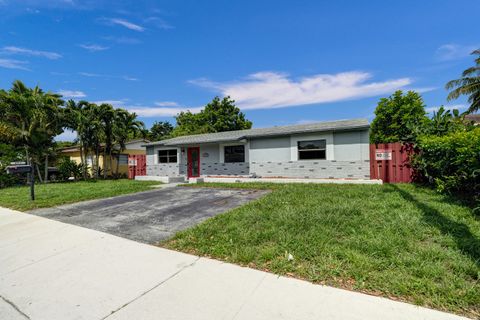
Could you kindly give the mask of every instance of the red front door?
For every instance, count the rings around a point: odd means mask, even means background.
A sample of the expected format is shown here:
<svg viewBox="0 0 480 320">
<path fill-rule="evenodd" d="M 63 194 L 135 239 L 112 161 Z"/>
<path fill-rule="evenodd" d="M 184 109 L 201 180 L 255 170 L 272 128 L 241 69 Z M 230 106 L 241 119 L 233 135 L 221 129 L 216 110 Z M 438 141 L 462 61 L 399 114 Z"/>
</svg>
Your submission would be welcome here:
<svg viewBox="0 0 480 320">
<path fill-rule="evenodd" d="M 187 167 L 188 177 L 199 177 L 200 175 L 200 151 L 199 147 L 189 147 L 187 151 Z"/>
</svg>

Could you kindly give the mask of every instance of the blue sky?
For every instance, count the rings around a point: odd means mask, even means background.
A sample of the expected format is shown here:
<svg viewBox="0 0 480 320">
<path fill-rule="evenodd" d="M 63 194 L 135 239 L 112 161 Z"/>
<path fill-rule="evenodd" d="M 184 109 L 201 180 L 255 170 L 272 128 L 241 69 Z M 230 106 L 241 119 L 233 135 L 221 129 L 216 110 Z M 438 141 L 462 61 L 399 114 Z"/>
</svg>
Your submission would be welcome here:
<svg viewBox="0 0 480 320">
<path fill-rule="evenodd" d="M 192 1 L 158 1 L 0 0 L 0 88 L 9 88 L 13 80 L 20 79 L 31 86 L 39 84 L 44 89 L 63 93 L 67 98 L 84 99 L 95 102 L 106 101 L 136 112 L 148 127 L 156 120 L 168 120 L 174 122 L 173 115 L 182 110 L 197 111 L 215 96 L 231 95 L 256 127 L 291 124 L 325 120 L 364 117 L 371 119 L 378 99 L 389 95 L 397 89 L 412 89 L 421 91 L 429 111 L 442 104 L 464 108 L 465 99 L 447 103 L 444 86 L 447 81 L 458 77 L 461 71 L 474 63 L 470 51 L 480 47 L 480 37 L 475 25 L 480 7 L 479 0 L 369 1 Z"/>
</svg>

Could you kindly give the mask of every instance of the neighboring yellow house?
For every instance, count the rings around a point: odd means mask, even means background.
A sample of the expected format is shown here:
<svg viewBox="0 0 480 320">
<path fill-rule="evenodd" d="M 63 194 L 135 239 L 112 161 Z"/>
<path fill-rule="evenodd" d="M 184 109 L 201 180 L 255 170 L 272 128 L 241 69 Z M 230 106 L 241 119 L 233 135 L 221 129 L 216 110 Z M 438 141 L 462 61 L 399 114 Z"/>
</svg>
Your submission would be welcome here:
<svg viewBox="0 0 480 320">
<path fill-rule="evenodd" d="M 141 146 L 151 141 L 144 139 L 138 139 L 136 140 L 132 140 L 126 143 L 126 148 L 118 157 L 119 164 L 118 169 L 118 174 L 128 174 L 128 155 L 146 155 L 146 148 Z M 81 163 L 80 150 L 78 146 L 71 147 L 63 148 L 59 150 L 59 155 L 67 157 L 71 160 L 79 164 Z M 108 174 L 115 173 L 117 165 L 117 156 L 113 156 L 112 163 L 112 172 L 108 172 Z M 99 167 L 103 169 L 103 147 L 101 148 L 99 159 Z M 94 162 L 94 157 L 88 155 L 87 160 L 87 164 L 91 169 Z M 107 157 L 107 167 L 110 164 L 108 155 Z"/>
</svg>

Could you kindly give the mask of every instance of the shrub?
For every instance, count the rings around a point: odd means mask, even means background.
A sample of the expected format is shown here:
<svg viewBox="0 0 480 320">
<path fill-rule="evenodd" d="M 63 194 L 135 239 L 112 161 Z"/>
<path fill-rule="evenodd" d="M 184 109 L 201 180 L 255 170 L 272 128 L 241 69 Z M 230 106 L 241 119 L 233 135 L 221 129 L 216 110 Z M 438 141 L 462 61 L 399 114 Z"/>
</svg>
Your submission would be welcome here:
<svg viewBox="0 0 480 320">
<path fill-rule="evenodd" d="M 82 164 L 78 164 L 74 161 L 67 158 L 62 158 L 58 164 L 58 169 L 59 179 L 63 180 L 67 180 L 71 177 L 72 177 L 76 180 L 77 180 L 82 177 L 82 174 L 84 169 Z"/>
<path fill-rule="evenodd" d="M 417 171 L 423 176 L 426 182 L 432 185 L 440 192 L 459 195 L 468 199 L 472 199 L 478 203 L 480 200 L 480 127 L 467 131 L 461 131 L 453 132 L 443 136 L 423 136 L 418 139 L 417 146 L 420 151 L 412 160 L 412 164 Z"/>
<path fill-rule="evenodd" d="M 18 149 L 13 146 L 9 144 L 4 143 L 0 143 L 0 188 L 5 188 L 17 184 L 21 183 L 25 178 L 18 175 L 7 174 L 6 169 L 9 164 L 13 161 L 17 161 L 22 160 L 22 155 Z"/>
</svg>

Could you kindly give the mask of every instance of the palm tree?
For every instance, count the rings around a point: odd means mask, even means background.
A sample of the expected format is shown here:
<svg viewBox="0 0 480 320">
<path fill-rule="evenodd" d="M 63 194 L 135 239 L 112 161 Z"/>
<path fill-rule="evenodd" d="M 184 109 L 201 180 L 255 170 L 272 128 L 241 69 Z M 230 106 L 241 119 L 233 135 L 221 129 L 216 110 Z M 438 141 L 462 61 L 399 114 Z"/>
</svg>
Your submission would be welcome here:
<svg viewBox="0 0 480 320">
<path fill-rule="evenodd" d="M 67 107 L 65 111 L 66 115 L 66 127 L 76 131 L 77 137 L 76 141 L 79 145 L 81 162 L 83 167 L 82 171 L 83 179 L 86 180 L 88 172 L 88 159 L 92 159 L 92 166 L 93 164 L 93 157 L 92 153 L 95 152 L 98 135 L 97 132 L 99 126 L 97 116 L 96 105 L 90 103 L 86 101 L 82 101 L 76 102 L 70 99 L 67 103 Z"/>
<path fill-rule="evenodd" d="M 466 113 L 474 113 L 480 109 L 480 49 L 471 52 L 472 55 L 479 55 L 475 60 L 475 65 L 463 71 L 462 78 L 450 81 L 446 85 L 447 90 L 454 89 L 448 94 L 447 100 L 450 101 L 457 98 L 462 95 L 467 95 L 470 106 Z"/>
<path fill-rule="evenodd" d="M 116 172 L 115 175 L 118 176 L 119 166 L 119 156 L 126 148 L 126 143 L 130 136 L 144 132 L 144 123 L 138 120 L 137 119 L 137 115 L 134 113 L 130 113 L 126 110 L 122 109 L 116 109 L 115 114 L 113 128 L 113 133 L 115 138 L 115 142 L 118 147 L 117 154 Z"/>
<path fill-rule="evenodd" d="M 99 117 L 102 124 L 103 139 L 105 144 L 103 150 L 103 172 L 104 180 L 107 176 L 108 170 L 112 171 L 112 152 L 114 139 L 113 134 L 113 127 L 114 121 L 115 111 L 112 105 L 108 104 L 102 104 L 98 106 L 99 113 Z M 107 155 L 109 158 L 109 168 L 107 168 Z"/>
</svg>

